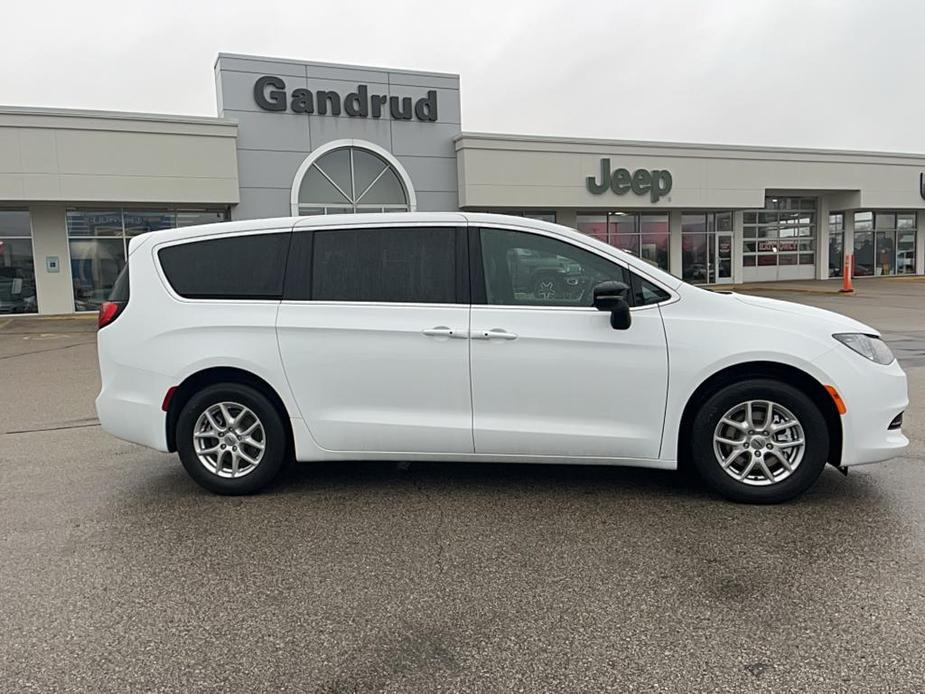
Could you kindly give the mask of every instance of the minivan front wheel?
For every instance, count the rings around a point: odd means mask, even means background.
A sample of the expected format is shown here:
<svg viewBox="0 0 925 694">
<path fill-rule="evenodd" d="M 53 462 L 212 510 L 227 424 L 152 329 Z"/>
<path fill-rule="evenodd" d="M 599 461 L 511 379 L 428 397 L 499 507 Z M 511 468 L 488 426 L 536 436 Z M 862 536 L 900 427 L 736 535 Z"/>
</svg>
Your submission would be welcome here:
<svg viewBox="0 0 925 694">
<path fill-rule="evenodd" d="M 756 379 L 726 386 L 708 399 L 696 415 L 692 435 L 692 456 L 698 471 L 707 484 L 723 495 L 734 500 L 755 503 L 775 503 L 785 501 L 802 493 L 814 483 L 824 468 L 828 455 L 828 432 L 825 420 L 815 403 L 801 391 L 785 383 L 767 379 Z"/>
<path fill-rule="evenodd" d="M 177 425 L 177 450 L 185 469 L 196 482 L 210 491 L 221 494 L 246 494 L 258 491 L 274 479 L 283 465 L 286 453 L 286 432 L 279 414 L 270 401 L 256 389 L 242 384 L 228 383 L 209 386 L 194 395 L 186 404 L 180 413 Z"/>
</svg>

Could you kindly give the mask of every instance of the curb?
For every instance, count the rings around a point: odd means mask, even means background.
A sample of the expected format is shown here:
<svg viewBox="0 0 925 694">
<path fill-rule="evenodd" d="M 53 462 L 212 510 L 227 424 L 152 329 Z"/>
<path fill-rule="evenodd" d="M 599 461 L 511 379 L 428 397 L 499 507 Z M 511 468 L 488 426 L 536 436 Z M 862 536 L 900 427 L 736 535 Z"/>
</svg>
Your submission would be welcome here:
<svg viewBox="0 0 925 694">
<path fill-rule="evenodd" d="M 21 314 L 9 315 L 7 321 L 17 320 L 40 321 L 51 321 L 74 320 L 78 321 L 91 320 L 97 320 L 98 314 L 95 312 L 86 312 L 63 314 Z M 1 326 L 7 323 L 0 323 Z"/>
</svg>

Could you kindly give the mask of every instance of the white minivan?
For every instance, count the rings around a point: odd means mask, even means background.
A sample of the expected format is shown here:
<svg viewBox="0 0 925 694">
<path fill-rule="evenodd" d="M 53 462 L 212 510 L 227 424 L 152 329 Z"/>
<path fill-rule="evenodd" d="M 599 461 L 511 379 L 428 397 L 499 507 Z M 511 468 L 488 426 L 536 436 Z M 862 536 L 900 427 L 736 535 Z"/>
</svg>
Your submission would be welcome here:
<svg viewBox="0 0 925 694">
<path fill-rule="evenodd" d="M 251 493 L 269 484 L 287 460 L 435 460 L 626 465 L 670 470 L 690 463 L 711 487 L 732 500 L 779 503 L 812 486 L 827 462 L 839 468 L 881 461 L 901 453 L 908 443 L 900 428 L 908 402 L 906 376 L 875 329 L 841 315 L 792 303 L 699 289 L 605 243 L 565 227 L 518 217 L 463 213 L 404 213 L 318 216 L 227 223 L 148 233 L 131 239 L 127 266 L 100 312 L 98 342 L 102 388 L 95 405 L 103 428 L 115 436 L 162 451 L 176 451 L 193 480 L 219 494 Z"/>
</svg>

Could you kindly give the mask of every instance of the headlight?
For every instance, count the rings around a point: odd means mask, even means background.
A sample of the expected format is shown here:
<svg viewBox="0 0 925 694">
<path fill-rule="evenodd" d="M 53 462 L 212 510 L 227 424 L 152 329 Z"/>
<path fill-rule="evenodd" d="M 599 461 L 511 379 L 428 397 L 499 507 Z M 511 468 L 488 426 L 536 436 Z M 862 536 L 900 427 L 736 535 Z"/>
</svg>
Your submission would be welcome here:
<svg viewBox="0 0 925 694">
<path fill-rule="evenodd" d="M 844 333 L 832 335 L 834 338 L 843 344 L 864 357 L 879 364 L 886 365 L 891 363 L 894 359 L 894 355 L 884 341 L 877 337 L 859 333 Z"/>
</svg>

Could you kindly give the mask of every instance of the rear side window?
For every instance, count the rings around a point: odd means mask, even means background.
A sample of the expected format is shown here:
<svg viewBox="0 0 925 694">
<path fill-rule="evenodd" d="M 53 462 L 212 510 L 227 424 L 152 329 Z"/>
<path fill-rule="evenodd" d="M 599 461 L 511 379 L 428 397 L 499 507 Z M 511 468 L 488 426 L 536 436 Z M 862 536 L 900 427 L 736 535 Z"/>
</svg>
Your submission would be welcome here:
<svg viewBox="0 0 925 694">
<path fill-rule="evenodd" d="M 414 228 L 398 228 L 326 230 L 311 232 L 310 272 L 306 278 L 310 291 L 296 291 L 291 298 L 330 301 L 429 303 L 457 303 L 457 229 L 450 227 Z M 296 245 L 308 241 L 309 235 L 296 233 Z M 293 258 L 304 257 L 298 250 Z"/>
<path fill-rule="evenodd" d="M 199 299 L 281 299 L 290 232 L 218 238 L 175 245 L 161 249 L 158 254 L 162 268 L 171 286 L 181 297 Z"/>
</svg>

